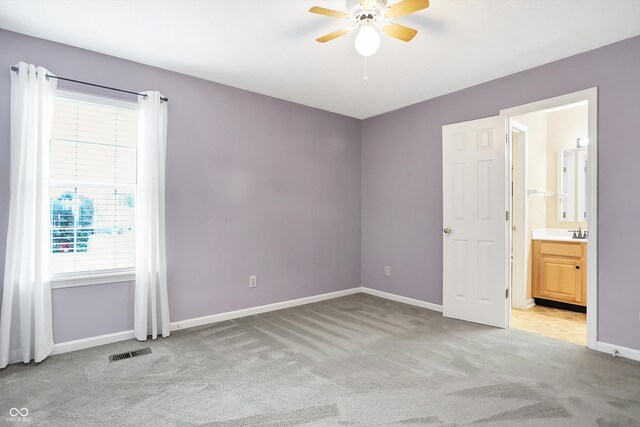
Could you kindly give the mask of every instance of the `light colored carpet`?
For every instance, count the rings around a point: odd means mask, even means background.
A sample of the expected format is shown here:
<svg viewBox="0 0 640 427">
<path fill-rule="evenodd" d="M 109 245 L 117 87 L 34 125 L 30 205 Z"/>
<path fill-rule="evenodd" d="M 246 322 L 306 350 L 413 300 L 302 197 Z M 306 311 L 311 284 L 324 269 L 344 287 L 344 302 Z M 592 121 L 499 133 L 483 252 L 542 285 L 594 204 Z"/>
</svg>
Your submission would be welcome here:
<svg viewBox="0 0 640 427">
<path fill-rule="evenodd" d="M 172 333 L 169 338 L 147 343 L 129 341 L 51 357 L 38 365 L 12 365 L 0 372 L 0 425 L 13 407 L 29 409 L 32 425 L 125 425 L 148 426 L 177 425 L 321 425 L 460 425 L 469 424 L 513 426 L 640 426 L 640 364 L 595 352 L 580 346 L 515 330 L 502 330 L 444 318 L 438 313 L 362 294 Z M 108 354 L 150 346 L 153 354 L 111 363 Z"/>
</svg>

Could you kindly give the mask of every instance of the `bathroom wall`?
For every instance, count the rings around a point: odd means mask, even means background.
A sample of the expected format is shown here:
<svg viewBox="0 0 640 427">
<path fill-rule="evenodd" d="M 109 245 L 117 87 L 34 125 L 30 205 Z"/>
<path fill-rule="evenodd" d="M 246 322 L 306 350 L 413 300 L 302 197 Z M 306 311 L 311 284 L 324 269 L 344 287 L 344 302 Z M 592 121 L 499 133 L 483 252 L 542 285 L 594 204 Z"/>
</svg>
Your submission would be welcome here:
<svg viewBox="0 0 640 427">
<path fill-rule="evenodd" d="M 556 191 L 547 184 L 547 115 L 543 110 L 514 117 L 515 121 L 527 127 L 527 189 L 542 191 Z M 524 255 L 526 259 L 527 272 L 526 293 L 526 298 L 531 299 L 531 242 L 532 228 L 547 228 L 547 197 L 540 194 L 526 195 L 527 201 L 527 224 L 525 242 L 526 250 Z M 514 163 L 514 168 L 523 166 Z"/>
<path fill-rule="evenodd" d="M 566 109 L 546 113 L 547 119 L 547 181 L 549 190 L 557 194 L 559 186 L 559 153 L 565 149 L 572 149 L 577 147 L 577 138 L 588 136 L 588 105 L 583 105 Z M 575 229 L 579 227 L 587 229 L 587 222 L 572 221 L 560 222 L 558 216 L 558 197 L 546 197 L 546 218 L 547 228 Z M 577 197 L 573 200 L 577 206 Z"/>
<path fill-rule="evenodd" d="M 547 140 L 547 119 L 545 111 L 541 111 L 515 117 L 515 120 L 528 127 L 527 138 L 527 188 L 542 191 L 555 191 L 554 187 L 547 184 L 547 153 L 548 149 Z M 529 195 L 527 200 L 528 202 L 528 220 L 531 228 L 547 228 L 547 216 L 546 197 L 539 195 Z"/>
</svg>

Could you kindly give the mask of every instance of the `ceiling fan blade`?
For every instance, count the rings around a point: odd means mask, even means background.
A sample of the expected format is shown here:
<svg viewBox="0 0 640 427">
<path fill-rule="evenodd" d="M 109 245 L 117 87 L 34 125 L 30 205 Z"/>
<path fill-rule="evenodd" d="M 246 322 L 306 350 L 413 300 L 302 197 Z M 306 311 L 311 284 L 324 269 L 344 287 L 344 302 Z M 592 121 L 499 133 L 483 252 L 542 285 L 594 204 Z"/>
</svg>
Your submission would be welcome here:
<svg viewBox="0 0 640 427">
<path fill-rule="evenodd" d="M 350 17 L 347 13 L 334 10 L 316 6 L 309 9 L 309 12 L 326 16 L 342 19 L 349 19 Z"/>
<path fill-rule="evenodd" d="M 396 18 L 419 11 L 425 9 L 429 7 L 429 0 L 404 0 L 395 4 L 394 4 L 387 9 L 385 13 L 386 17 L 391 19 Z"/>
<path fill-rule="evenodd" d="M 363 10 L 367 11 L 371 11 L 376 7 L 377 1 L 378 0 L 360 0 L 360 5 Z"/>
<path fill-rule="evenodd" d="M 402 25 L 396 24 L 389 24 L 382 26 L 382 30 L 385 34 L 403 41 L 408 42 L 412 40 L 415 36 L 417 34 L 417 30 Z"/>
<path fill-rule="evenodd" d="M 351 32 L 353 30 L 350 28 L 344 28 L 325 35 L 316 39 L 317 42 L 324 43 L 330 41 L 336 38 L 347 34 Z"/>
</svg>

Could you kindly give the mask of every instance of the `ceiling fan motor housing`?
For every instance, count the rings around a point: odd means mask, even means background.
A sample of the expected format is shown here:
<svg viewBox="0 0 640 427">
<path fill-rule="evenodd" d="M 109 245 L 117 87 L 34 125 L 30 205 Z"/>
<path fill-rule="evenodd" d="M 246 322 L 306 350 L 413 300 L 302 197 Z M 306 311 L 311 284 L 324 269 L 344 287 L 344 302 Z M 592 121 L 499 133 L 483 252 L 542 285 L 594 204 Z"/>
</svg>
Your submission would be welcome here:
<svg viewBox="0 0 640 427">
<path fill-rule="evenodd" d="M 361 4 L 360 0 L 347 0 L 346 3 L 349 14 L 352 18 L 356 18 L 359 22 L 362 19 L 371 19 L 376 20 L 379 16 L 384 16 L 384 10 L 386 7 L 387 0 L 370 0 L 366 1 Z M 363 15 L 371 15 L 371 17 L 364 18 Z"/>
</svg>

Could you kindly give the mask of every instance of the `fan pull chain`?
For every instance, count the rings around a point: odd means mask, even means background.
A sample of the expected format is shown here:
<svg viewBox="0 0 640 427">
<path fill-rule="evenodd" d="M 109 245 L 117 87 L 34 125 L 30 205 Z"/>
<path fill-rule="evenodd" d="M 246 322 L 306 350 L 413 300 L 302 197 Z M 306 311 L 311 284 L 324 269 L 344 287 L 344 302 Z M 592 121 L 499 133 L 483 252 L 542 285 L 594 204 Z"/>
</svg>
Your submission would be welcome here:
<svg viewBox="0 0 640 427">
<path fill-rule="evenodd" d="M 367 56 L 364 56 L 364 75 L 362 79 L 364 83 L 365 81 L 365 84 L 368 80 L 369 79 L 367 75 Z"/>
</svg>

